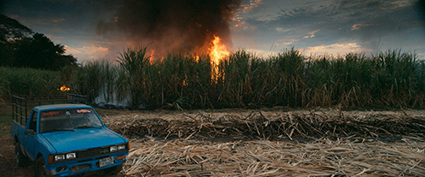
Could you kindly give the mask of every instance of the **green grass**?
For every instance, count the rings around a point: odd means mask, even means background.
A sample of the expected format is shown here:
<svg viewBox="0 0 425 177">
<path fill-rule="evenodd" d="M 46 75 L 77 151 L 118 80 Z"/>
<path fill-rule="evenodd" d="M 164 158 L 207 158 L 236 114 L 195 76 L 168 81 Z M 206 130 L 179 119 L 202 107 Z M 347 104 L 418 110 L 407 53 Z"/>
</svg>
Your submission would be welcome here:
<svg viewBox="0 0 425 177">
<path fill-rule="evenodd" d="M 11 95 L 25 95 L 33 97 L 38 96 L 53 96 L 59 94 L 58 88 L 63 84 L 60 78 L 59 72 L 43 70 L 34 69 L 26 68 L 14 68 L 0 67 L 0 103 L 11 99 Z"/>
</svg>

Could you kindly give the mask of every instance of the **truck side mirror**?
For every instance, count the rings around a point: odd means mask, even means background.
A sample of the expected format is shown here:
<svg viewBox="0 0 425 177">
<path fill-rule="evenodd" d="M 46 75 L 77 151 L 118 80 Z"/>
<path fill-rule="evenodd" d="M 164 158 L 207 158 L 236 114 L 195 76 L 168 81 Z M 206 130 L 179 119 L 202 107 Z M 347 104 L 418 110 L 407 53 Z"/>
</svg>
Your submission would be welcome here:
<svg viewBox="0 0 425 177">
<path fill-rule="evenodd" d="M 35 133 L 35 131 L 31 129 L 26 129 L 28 130 L 25 130 L 24 134 L 25 132 L 25 134 L 34 135 Z"/>
</svg>

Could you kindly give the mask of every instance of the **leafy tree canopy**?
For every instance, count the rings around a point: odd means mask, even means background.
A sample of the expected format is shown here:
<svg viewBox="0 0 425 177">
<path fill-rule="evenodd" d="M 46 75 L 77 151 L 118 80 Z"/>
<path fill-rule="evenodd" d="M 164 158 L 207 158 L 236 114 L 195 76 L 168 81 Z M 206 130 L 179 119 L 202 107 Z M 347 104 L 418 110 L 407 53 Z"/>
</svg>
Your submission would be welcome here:
<svg viewBox="0 0 425 177">
<path fill-rule="evenodd" d="M 59 44 L 55 44 L 47 37 L 43 34 L 39 33 L 35 33 L 29 28 L 23 25 L 17 21 L 4 15 L 0 15 L 0 66 L 21 67 L 26 67 L 51 70 L 58 70 L 68 65 L 77 66 L 76 62 L 77 60 L 71 55 L 64 55 L 65 51 L 64 45 Z"/>
<path fill-rule="evenodd" d="M 2 14 L 0 14 L 0 41 L 1 43 L 5 43 L 31 36 L 33 33 L 33 31 L 27 27 L 23 25 L 16 20 L 8 17 Z"/>
</svg>

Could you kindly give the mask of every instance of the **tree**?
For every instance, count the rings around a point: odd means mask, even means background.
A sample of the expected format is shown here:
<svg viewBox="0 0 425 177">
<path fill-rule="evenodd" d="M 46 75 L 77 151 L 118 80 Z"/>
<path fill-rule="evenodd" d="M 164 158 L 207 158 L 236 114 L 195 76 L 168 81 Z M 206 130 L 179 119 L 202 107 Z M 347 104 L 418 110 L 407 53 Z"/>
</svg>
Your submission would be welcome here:
<svg viewBox="0 0 425 177">
<path fill-rule="evenodd" d="M 59 44 L 55 44 L 47 37 L 43 34 L 39 33 L 35 33 L 29 28 L 23 25 L 17 21 L 4 15 L 0 14 L 0 66 L 21 67 L 28 67 L 40 69 L 58 70 L 67 65 L 77 66 L 77 60 L 71 55 L 64 55 L 65 49 L 63 45 Z"/>
<path fill-rule="evenodd" d="M 18 41 L 24 38 L 30 37 L 33 33 L 33 31 L 27 27 L 23 25 L 17 21 L 2 14 L 0 14 L 0 66 L 12 66 L 14 58 L 13 57 L 14 53 L 16 49 L 16 41 Z"/>
<path fill-rule="evenodd" d="M 58 70 L 67 65 L 76 65 L 76 59 L 71 55 L 64 55 L 65 49 L 63 45 L 59 44 L 55 44 L 48 38 L 43 34 L 39 33 L 35 33 L 31 38 L 25 38 L 19 41 L 17 49 L 15 53 L 15 61 L 13 65 L 19 67 L 28 67 L 40 69 L 54 70 Z"/>
</svg>

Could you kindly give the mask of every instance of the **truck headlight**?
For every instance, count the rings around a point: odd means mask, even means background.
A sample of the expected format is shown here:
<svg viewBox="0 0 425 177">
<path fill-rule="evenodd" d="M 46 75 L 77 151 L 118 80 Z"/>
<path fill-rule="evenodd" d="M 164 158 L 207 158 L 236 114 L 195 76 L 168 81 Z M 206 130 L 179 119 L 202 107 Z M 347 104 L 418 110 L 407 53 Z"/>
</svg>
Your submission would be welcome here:
<svg viewBox="0 0 425 177">
<path fill-rule="evenodd" d="M 66 159 L 75 159 L 76 157 L 76 153 L 70 153 L 66 154 Z"/>
<path fill-rule="evenodd" d="M 74 152 L 72 153 L 62 154 L 54 155 L 54 159 L 55 163 L 57 161 L 67 160 L 74 159 L 76 158 L 76 153 Z"/>
<path fill-rule="evenodd" d="M 110 148 L 110 152 L 118 151 L 117 150 L 117 146 L 111 146 Z"/>
<path fill-rule="evenodd" d="M 60 155 L 56 155 L 55 157 L 55 161 L 58 161 L 66 159 L 64 158 L 66 157 L 62 154 Z"/>
<path fill-rule="evenodd" d="M 125 145 L 118 145 L 118 150 L 123 150 L 127 147 Z"/>
</svg>

